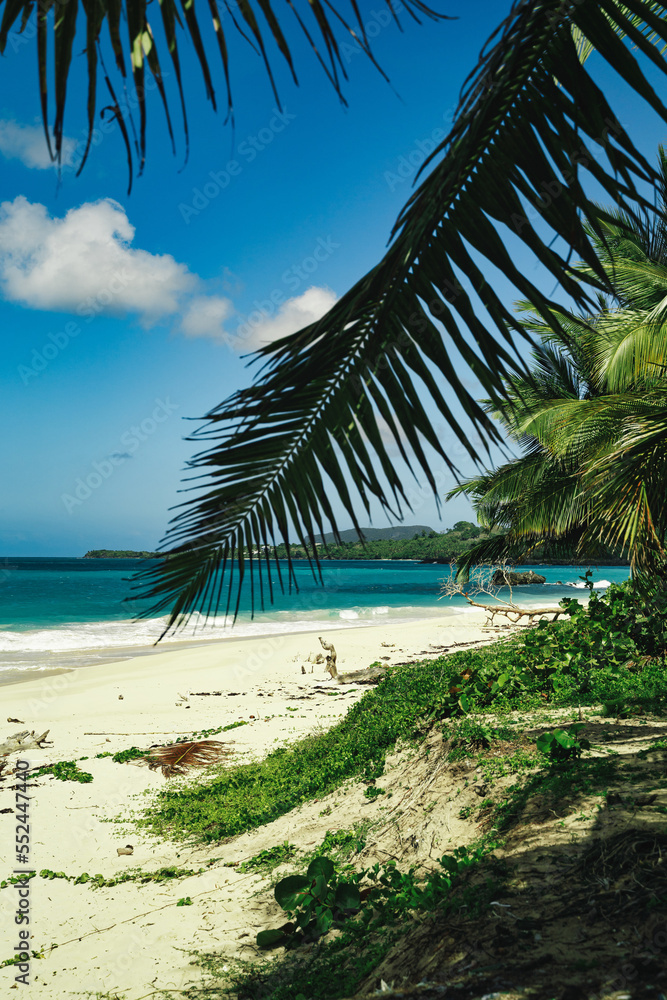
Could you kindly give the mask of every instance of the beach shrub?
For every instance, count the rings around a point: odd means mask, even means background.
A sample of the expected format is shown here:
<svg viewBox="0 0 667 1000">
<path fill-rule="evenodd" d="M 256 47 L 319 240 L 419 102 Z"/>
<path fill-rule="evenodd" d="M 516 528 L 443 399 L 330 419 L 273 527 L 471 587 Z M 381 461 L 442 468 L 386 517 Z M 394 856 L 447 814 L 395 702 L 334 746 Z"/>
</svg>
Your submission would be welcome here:
<svg viewBox="0 0 667 1000">
<path fill-rule="evenodd" d="M 172 879 L 184 878 L 203 873 L 219 859 L 212 859 L 206 867 L 201 867 L 197 870 L 181 869 L 174 865 L 163 867 L 153 872 L 138 871 L 132 872 L 124 872 L 117 876 L 110 878 L 105 878 L 102 874 L 90 875 L 86 871 L 76 876 L 43 868 L 39 873 L 39 877 L 47 880 L 60 879 L 71 882 L 75 885 L 83 885 L 88 884 L 92 888 L 107 888 L 130 881 L 135 881 L 141 884 L 166 882 Z M 33 877 L 31 874 L 26 877 Z"/>
<path fill-rule="evenodd" d="M 375 786 L 368 786 L 364 792 L 364 796 L 368 799 L 372 800 L 384 794 L 385 794 L 385 789 Z"/>
<path fill-rule="evenodd" d="M 192 833 L 209 842 L 232 836 L 269 822 L 309 800 L 321 798 L 352 777 L 372 782 L 383 773 L 386 753 L 401 739 L 418 739 L 432 723 L 453 727 L 450 720 L 459 719 L 450 735 L 461 740 L 461 747 L 505 736 L 470 716 L 471 712 L 528 709 L 549 703 L 560 706 L 594 704 L 658 711 L 667 704 L 667 673 L 665 661 L 667 610 L 657 599 L 649 614 L 643 598 L 626 585 L 611 587 L 604 597 L 591 592 L 588 606 L 567 598 L 568 622 L 544 622 L 481 649 L 462 651 L 433 660 L 389 668 L 377 687 L 364 695 L 333 728 L 272 751 L 263 761 L 231 766 L 207 783 L 201 780 L 194 788 L 160 789 L 151 809 L 140 822 L 156 832 L 181 837 Z"/>
<path fill-rule="evenodd" d="M 667 600 L 658 593 L 649 601 L 628 583 L 610 586 L 604 595 L 596 594 L 588 572 L 583 578 L 589 589 L 589 603 L 585 605 L 575 599 L 567 598 L 560 602 L 570 620 L 554 622 L 544 621 L 484 650 L 455 654 L 449 659 L 461 667 L 449 691 L 441 691 L 433 707 L 433 718 L 442 718 L 492 706 L 498 708 L 531 707 L 545 701 L 560 705 L 596 703 L 659 710 L 667 703 L 667 686 L 665 654 L 667 649 Z"/>
<path fill-rule="evenodd" d="M 558 729 L 542 734 L 536 741 L 537 749 L 548 758 L 551 764 L 556 765 L 574 762 L 579 759 L 583 750 L 590 749 L 591 745 L 589 741 L 580 736 L 580 732 L 584 727 L 585 723 L 576 723 L 566 730 Z"/>
<path fill-rule="evenodd" d="M 330 858 L 322 856 L 314 859 L 310 864 L 305 875 L 293 875 L 283 879 L 275 886 L 274 897 L 293 922 L 276 929 L 262 931 L 257 934 L 257 944 L 261 947 L 275 946 L 288 940 L 288 935 L 294 942 L 304 935 L 313 938 L 325 935 L 337 919 L 342 919 L 351 912 L 359 908 L 361 901 L 359 890 L 355 883 L 361 879 L 362 874 L 354 875 L 354 881 L 338 879 L 334 863 Z"/>
<path fill-rule="evenodd" d="M 426 913 L 447 908 L 453 884 L 482 861 L 495 845 L 495 841 L 488 838 L 471 848 L 459 847 L 450 855 L 444 855 L 437 861 L 439 868 L 423 872 L 412 866 L 408 871 L 400 871 L 395 861 L 376 863 L 370 868 L 358 872 L 348 869 L 341 875 L 331 859 L 325 856 L 317 857 L 311 862 L 305 875 L 292 875 L 280 881 L 273 890 L 276 899 L 291 921 L 279 928 L 262 931 L 257 936 L 257 944 L 262 947 L 297 943 L 303 936 L 316 937 L 324 935 L 335 924 L 344 931 L 356 929 L 357 936 L 363 940 L 362 929 L 371 925 L 374 930 L 405 920 L 406 916 L 415 912 Z"/>
<path fill-rule="evenodd" d="M 370 821 L 359 821 L 350 829 L 339 829 L 335 831 L 327 831 L 320 846 L 314 851 L 314 856 L 323 855 L 330 856 L 335 862 L 361 852 L 366 844 L 366 838 L 370 825 Z"/>
</svg>

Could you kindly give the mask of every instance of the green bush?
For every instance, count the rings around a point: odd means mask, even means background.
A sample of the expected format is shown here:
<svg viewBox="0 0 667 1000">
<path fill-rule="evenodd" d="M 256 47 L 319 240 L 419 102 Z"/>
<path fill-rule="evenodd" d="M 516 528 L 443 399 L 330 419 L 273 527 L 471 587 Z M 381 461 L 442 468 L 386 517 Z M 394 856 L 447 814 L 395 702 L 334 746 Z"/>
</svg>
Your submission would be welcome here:
<svg viewBox="0 0 667 1000">
<path fill-rule="evenodd" d="M 459 717 L 458 736 L 462 748 L 476 743 L 480 747 L 499 733 L 466 717 L 467 713 L 486 710 L 526 709 L 547 703 L 556 705 L 601 704 L 616 712 L 628 706 L 659 711 L 667 702 L 667 673 L 665 662 L 667 607 L 656 598 L 648 615 L 644 599 L 628 586 L 613 586 L 603 597 L 592 592 L 588 607 L 568 598 L 562 603 L 572 618 L 564 622 L 545 622 L 481 649 L 464 651 L 433 660 L 390 669 L 380 683 L 351 708 L 343 720 L 328 731 L 305 737 L 290 747 L 276 749 L 262 761 L 231 766 L 213 780 L 189 789 L 163 789 L 143 822 L 154 831 L 180 836 L 195 833 L 208 842 L 237 834 L 269 822 L 306 801 L 321 798 L 352 777 L 372 781 L 383 773 L 386 754 L 399 740 L 422 734 L 427 725 Z"/>
<path fill-rule="evenodd" d="M 541 735 L 536 741 L 537 749 L 548 758 L 551 764 L 555 765 L 571 763 L 580 758 L 582 751 L 592 748 L 590 742 L 580 736 L 580 732 L 584 727 L 585 723 L 576 723 L 566 730 L 558 729 Z"/>
</svg>

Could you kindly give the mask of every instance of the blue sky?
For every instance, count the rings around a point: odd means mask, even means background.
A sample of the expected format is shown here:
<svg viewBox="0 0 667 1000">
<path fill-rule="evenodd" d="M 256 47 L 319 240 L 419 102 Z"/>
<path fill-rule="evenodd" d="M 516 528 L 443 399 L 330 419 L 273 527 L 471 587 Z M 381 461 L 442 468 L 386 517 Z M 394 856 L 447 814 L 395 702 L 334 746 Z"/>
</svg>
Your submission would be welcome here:
<svg viewBox="0 0 667 1000">
<path fill-rule="evenodd" d="M 408 196 L 420 156 L 448 127 L 462 81 L 476 62 L 478 51 L 509 5 L 485 0 L 444 4 L 440 9 L 460 20 L 418 25 L 403 13 L 403 34 L 387 18 L 380 1 L 361 5 L 376 57 L 392 81 L 389 86 L 362 53 L 349 44 L 343 51 L 349 78 L 343 89 L 350 106 L 345 109 L 306 46 L 297 40 L 294 51 L 300 85 L 295 87 L 278 54 L 273 60 L 284 110 L 278 111 L 262 63 L 242 39 L 230 35 L 236 132 L 206 103 L 201 75 L 186 44 L 181 48 L 190 124 L 190 154 L 186 164 L 173 76 L 167 79 L 178 147 L 173 157 L 157 92 L 149 93 L 148 161 L 129 198 L 124 147 L 116 125 L 101 131 L 80 178 L 74 176 L 85 130 L 85 56 L 75 54 L 66 115 L 66 164 L 60 181 L 46 162 L 40 126 L 34 38 L 11 35 L 0 68 L 0 171 L 0 321 L 4 357 L 0 387 L 4 416 L 3 483 L 0 495 L 0 555 L 82 555 L 89 547 L 153 548 L 164 533 L 187 460 L 196 446 L 183 440 L 198 418 L 252 378 L 240 356 L 261 341 L 298 328 L 321 314 L 381 257 L 394 220 Z M 440 523 L 429 490 L 415 485 L 411 520 L 443 528 L 471 514 L 464 500 L 448 505 Z M 641 121 L 649 156 L 663 136 L 648 119 Z M 438 462 L 436 472 L 443 493 L 454 482 Z M 216 73 L 217 94 L 224 107 L 223 74 Z"/>
</svg>

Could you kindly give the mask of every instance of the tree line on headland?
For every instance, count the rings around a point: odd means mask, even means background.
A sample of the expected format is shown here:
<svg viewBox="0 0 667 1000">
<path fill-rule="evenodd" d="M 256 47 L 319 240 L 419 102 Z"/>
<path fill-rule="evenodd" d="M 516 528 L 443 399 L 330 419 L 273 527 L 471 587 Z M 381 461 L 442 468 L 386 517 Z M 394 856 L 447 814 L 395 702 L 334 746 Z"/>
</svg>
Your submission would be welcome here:
<svg viewBox="0 0 667 1000">
<path fill-rule="evenodd" d="M 446 563 L 455 562 L 475 545 L 491 540 L 501 533 L 496 529 L 484 529 L 470 521 L 460 520 L 452 527 L 440 532 L 427 528 L 416 532 L 409 537 L 395 537 L 401 533 L 401 528 L 371 529 L 375 537 L 367 538 L 365 542 L 343 539 L 338 544 L 328 540 L 317 540 L 318 557 L 322 559 L 341 560 L 416 560 L 424 562 Z M 88 551 L 84 558 L 112 559 L 117 558 L 146 559 L 162 558 L 162 553 L 143 551 L 98 549 Z M 568 555 L 560 553 L 557 559 L 541 546 L 525 559 L 517 559 L 516 563 L 577 563 L 574 552 Z M 596 562 L 603 564 L 624 564 L 628 561 L 617 557 L 611 551 L 601 552 Z M 289 556 L 294 559 L 307 558 L 308 554 L 302 545 L 290 545 Z M 289 557 L 286 545 L 281 544 L 267 552 L 272 557 L 283 559 Z M 259 552 L 254 550 L 252 555 L 257 556 Z"/>
<path fill-rule="evenodd" d="M 428 528 L 410 534 L 406 537 L 395 537 L 406 533 L 403 528 L 369 529 L 374 537 L 368 537 L 365 542 L 344 539 L 348 532 L 343 532 L 343 537 L 338 544 L 330 540 L 330 536 L 316 539 L 318 555 L 322 559 L 406 559 L 448 562 L 469 548 L 472 542 L 482 541 L 492 534 L 469 521 L 459 521 L 452 527 L 440 533 Z M 125 558 L 141 559 L 162 558 L 161 553 L 142 551 L 98 549 L 88 551 L 84 557 L 102 559 Z M 269 555 L 278 558 L 288 558 L 287 546 L 283 543 L 274 548 L 269 546 Z M 308 554 L 302 545 L 290 545 L 289 554 L 292 558 L 307 558 Z M 252 555 L 260 554 L 255 548 Z"/>
<path fill-rule="evenodd" d="M 98 550 L 90 550 L 85 554 L 84 558 L 89 559 L 118 559 L 122 558 L 137 559 L 163 558 L 160 553 L 144 551 L 126 550 L 116 550 L 100 549 Z"/>
</svg>

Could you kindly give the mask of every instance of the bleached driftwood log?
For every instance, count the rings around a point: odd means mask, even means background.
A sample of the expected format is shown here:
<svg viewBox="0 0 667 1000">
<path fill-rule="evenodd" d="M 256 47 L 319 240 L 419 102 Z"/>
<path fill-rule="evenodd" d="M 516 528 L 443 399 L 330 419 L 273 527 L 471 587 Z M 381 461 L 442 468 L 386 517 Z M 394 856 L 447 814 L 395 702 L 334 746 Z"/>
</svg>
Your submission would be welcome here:
<svg viewBox="0 0 667 1000">
<path fill-rule="evenodd" d="M 488 613 L 489 617 L 487 621 L 493 624 L 493 619 L 496 614 L 505 615 L 509 621 L 515 624 L 523 617 L 527 617 L 530 624 L 536 616 L 537 617 L 544 615 L 553 615 L 553 621 L 557 620 L 558 616 L 568 613 L 559 607 L 525 608 L 521 608 L 515 605 L 494 605 L 484 604 L 476 602 L 465 595 L 468 603 L 473 606 L 483 609 Z"/>
<path fill-rule="evenodd" d="M 331 678 L 340 684 L 347 684 L 351 683 L 360 684 L 370 684 L 378 682 L 386 672 L 387 666 L 375 666 L 364 669 L 342 674 L 338 673 L 336 665 L 337 654 L 334 645 L 327 642 L 318 636 L 320 642 L 324 649 L 328 651 L 324 669 L 329 672 Z"/>
<path fill-rule="evenodd" d="M 337 682 L 341 684 L 373 684 L 378 682 L 382 677 L 386 675 L 387 666 L 374 666 L 364 669 L 342 674 L 338 674 L 336 678 Z"/>
<path fill-rule="evenodd" d="M 0 758 L 15 752 L 23 752 L 29 749 L 44 749 L 44 744 L 50 731 L 49 729 L 42 734 L 36 737 L 35 731 L 24 730 L 9 737 L 0 744 Z"/>
</svg>

